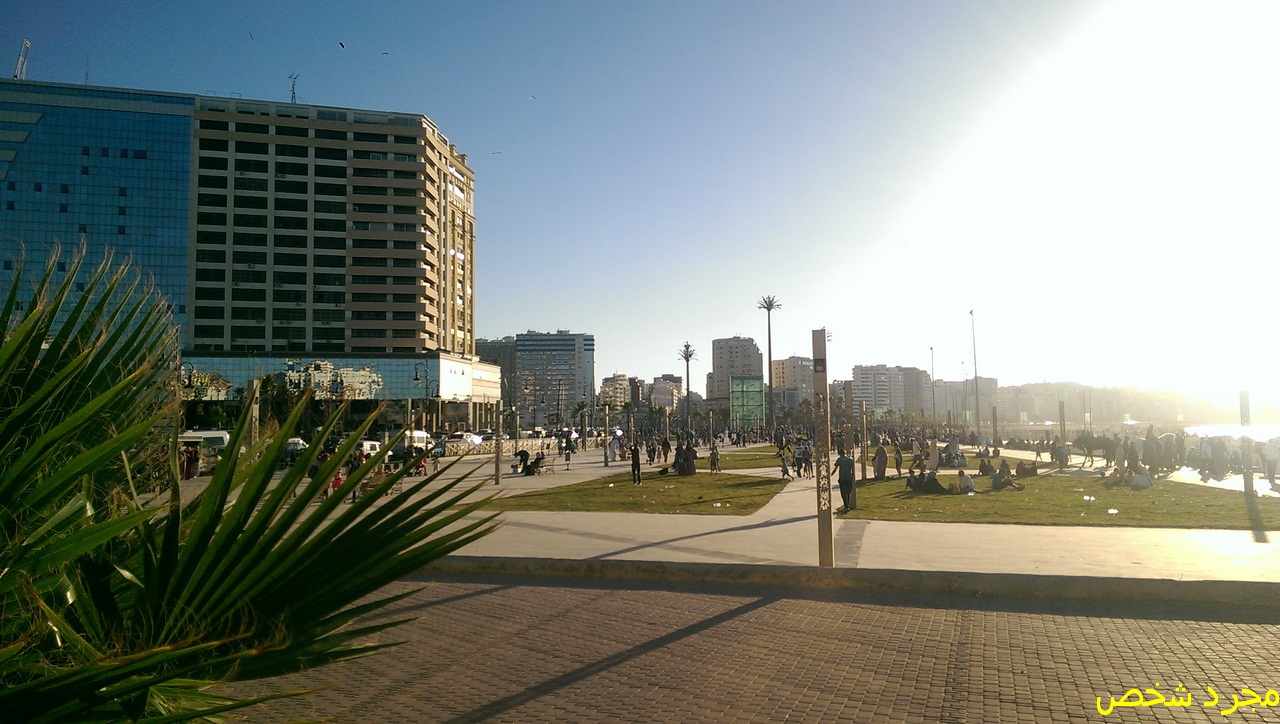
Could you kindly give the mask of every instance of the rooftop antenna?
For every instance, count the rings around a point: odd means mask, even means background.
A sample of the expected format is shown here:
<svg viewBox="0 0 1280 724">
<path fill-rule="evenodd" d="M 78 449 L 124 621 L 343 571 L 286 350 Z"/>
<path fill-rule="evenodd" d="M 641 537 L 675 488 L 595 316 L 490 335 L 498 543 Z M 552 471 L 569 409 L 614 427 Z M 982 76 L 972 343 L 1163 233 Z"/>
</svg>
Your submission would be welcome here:
<svg viewBox="0 0 1280 724">
<path fill-rule="evenodd" d="M 25 80 L 27 62 L 30 46 L 29 40 L 24 39 L 21 44 L 13 77 L 13 79 L 20 80 Z"/>
<path fill-rule="evenodd" d="M 295 73 L 290 75 L 289 77 L 291 81 L 291 97 L 290 104 L 297 104 L 296 87 L 296 82 L 300 75 Z"/>
</svg>

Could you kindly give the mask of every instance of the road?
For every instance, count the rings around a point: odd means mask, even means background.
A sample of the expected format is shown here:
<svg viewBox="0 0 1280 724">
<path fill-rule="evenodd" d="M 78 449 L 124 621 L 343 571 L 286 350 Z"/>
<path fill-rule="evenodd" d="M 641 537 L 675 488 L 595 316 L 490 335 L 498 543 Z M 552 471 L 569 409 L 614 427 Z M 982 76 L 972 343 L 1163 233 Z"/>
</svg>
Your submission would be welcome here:
<svg viewBox="0 0 1280 724">
<path fill-rule="evenodd" d="M 271 722 L 326 716 L 342 722 L 398 721 L 817 721 L 892 722 L 1277 721 L 1280 712 L 1258 707 L 1221 715 L 1241 688 L 1280 688 L 1280 628 L 1275 613 L 1233 613 L 1189 606 L 1163 607 L 925 597 L 787 588 L 421 574 L 389 585 L 386 594 L 422 589 L 381 614 L 378 619 L 421 617 L 379 638 L 407 642 L 383 654 L 236 689 L 241 692 L 318 688 L 305 697 L 270 702 L 246 712 L 245 720 Z M 1129 689 L 1152 687 L 1169 696 L 1182 684 L 1195 701 L 1189 708 L 1117 707 L 1106 718 L 1098 713 L 1097 696 L 1106 708 Z M 1209 686 L 1220 693 L 1221 706 L 1203 708 Z"/>
</svg>

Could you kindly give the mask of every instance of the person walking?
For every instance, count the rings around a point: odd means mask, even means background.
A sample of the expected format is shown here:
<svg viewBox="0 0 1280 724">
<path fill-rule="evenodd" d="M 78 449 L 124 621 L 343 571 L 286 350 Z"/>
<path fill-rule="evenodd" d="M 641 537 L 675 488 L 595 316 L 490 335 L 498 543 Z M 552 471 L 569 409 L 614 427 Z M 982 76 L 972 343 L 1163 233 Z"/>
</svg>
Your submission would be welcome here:
<svg viewBox="0 0 1280 724">
<path fill-rule="evenodd" d="M 840 448 L 837 458 L 832 465 L 832 473 L 837 474 L 838 484 L 843 505 L 836 513 L 841 514 L 849 512 L 857 504 L 854 489 L 854 460 L 847 455 L 844 449 Z"/>
</svg>

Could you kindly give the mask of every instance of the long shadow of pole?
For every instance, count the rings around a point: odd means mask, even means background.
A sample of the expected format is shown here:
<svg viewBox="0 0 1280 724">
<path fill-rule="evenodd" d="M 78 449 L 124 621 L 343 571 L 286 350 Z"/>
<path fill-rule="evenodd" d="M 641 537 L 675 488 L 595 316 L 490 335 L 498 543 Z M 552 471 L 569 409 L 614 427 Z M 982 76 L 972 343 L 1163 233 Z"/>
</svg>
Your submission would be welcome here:
<svg viewBox="0 0 1280 724">
<path fill-rule="evenodd" d="M 1253 443 L 1250 437 L 1244 436 L 1241 440 L 1244 484 L 1243 488 L 1246 512 L 1255 542 L 1260 543 L 1268 543 L 1268 538 L 1265 525 L 1260 512 L 1254 487 L 1252 464 Z M 1243 390 L 1240 394 L 1240 407 L 1241 425 L 1247 427 L 1250 423 L 1250 414 L 1248 393 Z"/>
</svg>

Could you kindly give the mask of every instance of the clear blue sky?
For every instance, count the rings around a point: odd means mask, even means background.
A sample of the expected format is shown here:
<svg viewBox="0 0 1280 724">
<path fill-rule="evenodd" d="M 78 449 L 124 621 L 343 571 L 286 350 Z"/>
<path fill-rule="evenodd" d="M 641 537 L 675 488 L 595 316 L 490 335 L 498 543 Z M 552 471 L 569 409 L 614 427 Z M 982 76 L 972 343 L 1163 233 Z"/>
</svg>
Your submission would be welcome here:
<svg viewBox="0 0 1280 724">
<path fill-rule="evenodd" d="M 300 102 L 424 113 L 468 156 L 477 176 L 477 327 L 481 337 L 561 329 L 595 333 L 598 375 L 685 373 L 676 351 L 686 340 L 696 348 L 692 389 L 702 392 L 713 339 L 742 334 L 765 346 L 765 319 L 755 300 L 775 294 L 784 306 L 774 314 L 774 357 L 809 356 L 811 329 L 829 328 L 831 379 L 864 362 L 928 367 L 933 346 L 938 378 L 972 375 L 969 309 L 975 309 L 979 371 L 1006 384 L 1052 380 L 1209 392 L 1224 400 L 1247 386 L 1260 401 L 1278 402 L 1271 358 L 1277 348 L 1271 317 L 1278 258 L 1276 93 L 1276 10 L 1269 4 L 986 2 L 690 2 L 10 3 L 0 30 L 0 49 L 15 58 L 22 37 L 32 41 L 29 79 L 92 84 L 285 100 L 295 72 Z"/>
</svg>

